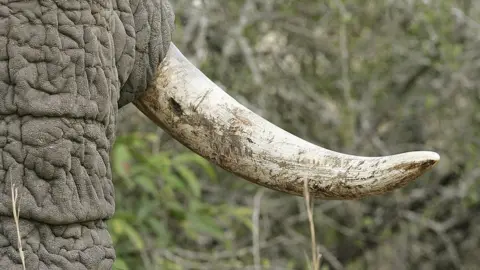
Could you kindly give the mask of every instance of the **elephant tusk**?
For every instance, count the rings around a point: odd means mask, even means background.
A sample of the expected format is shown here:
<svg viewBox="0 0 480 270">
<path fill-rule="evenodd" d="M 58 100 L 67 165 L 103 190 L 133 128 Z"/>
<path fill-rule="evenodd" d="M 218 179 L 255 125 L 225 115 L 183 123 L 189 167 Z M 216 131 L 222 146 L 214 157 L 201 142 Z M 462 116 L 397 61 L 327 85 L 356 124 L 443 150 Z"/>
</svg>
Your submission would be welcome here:
<svg viewBox="0 0 480 270">
<path fill-rule="evenodd" d="M 158 67 L 155 81 L 143 96 L 134 102 L 141 111 L 185 146 L 223 168 L 259 185 L 272 189 L 301 196 L 304 189 L 304 181 L 308 181 L 309 192 L 313 197 L 325 199 L 356 199 L 372 195 L 385 193 L 406 185 L 437 163 L 440 158 L 436 152 L 419 151 L 381 157 L 363 157 L 339 153 L 317 146 L 295 136 L 267 121 L 237 102 L 209 79 L 183 56 L 172 42 L 167 56 Z"/>
</svg>

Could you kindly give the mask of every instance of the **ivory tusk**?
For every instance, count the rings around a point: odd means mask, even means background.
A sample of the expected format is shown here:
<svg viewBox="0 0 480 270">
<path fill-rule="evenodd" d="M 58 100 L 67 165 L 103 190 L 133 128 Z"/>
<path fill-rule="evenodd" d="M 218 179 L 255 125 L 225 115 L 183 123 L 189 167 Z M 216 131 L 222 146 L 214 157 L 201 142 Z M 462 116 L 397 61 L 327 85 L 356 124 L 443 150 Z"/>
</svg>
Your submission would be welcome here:
<svg viewBox="0 0 480 270">
<path fill-rule="evenodd" d="M 172 42 L 167 55 L 158 68 L 155 81 L 141 98 L 133 102 L 141 111 L 180 142 L 195 152 L 223 168 L 257 184 L 276 190 L 302 196 L 304 188 L 304 181 L 308 181 L 309 192 L 313 197 L 327 199 L 358 199 L 366 196 L 385 193 L 406 185 L 436 164 L 440 158 L 436 152 L 421 151 L 381 157 L 363 157 L 339 153 L 317 146 L 295 136 L 265 120 L 237 102 L 209 79 L 183 56 Z"/>
</svg>

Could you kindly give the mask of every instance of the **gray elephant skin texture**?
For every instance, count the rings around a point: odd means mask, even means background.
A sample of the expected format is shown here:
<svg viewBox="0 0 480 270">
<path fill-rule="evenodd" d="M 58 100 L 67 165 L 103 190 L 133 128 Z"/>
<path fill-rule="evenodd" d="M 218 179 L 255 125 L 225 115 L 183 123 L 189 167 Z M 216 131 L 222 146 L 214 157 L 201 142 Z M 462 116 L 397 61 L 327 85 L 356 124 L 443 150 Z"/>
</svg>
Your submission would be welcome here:
<svg viewBox="0 0 480 270">
<path fill-rule="evenodd" d="M 11 185 L 19 188 L 20 224 L 26 269 L 111 269 L 115 258 L 115 252 L 105 223 L 114 213 L 115 206 L 109 153 L 115 138 L 117 110 L 137 98 L 144 91 L 166 53 L 170 44 L 174 18 L 170 3 L 160 0 L 90 0 L 24 0 L 18 1 L 0 0 L 0 269 L 22 269 L 12 208 Z"/>
</svg>

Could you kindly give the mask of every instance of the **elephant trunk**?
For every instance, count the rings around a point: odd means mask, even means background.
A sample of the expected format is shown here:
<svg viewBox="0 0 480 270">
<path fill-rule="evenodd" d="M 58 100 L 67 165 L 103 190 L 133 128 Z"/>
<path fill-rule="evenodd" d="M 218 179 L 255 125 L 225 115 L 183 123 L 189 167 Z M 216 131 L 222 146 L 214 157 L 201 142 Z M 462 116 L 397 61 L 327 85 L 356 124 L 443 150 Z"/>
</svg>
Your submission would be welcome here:
<svg viewBox="0 0 480 270">
<path fill-rule="evenodd" d="M 70 1 L 2 1 L 0 20 L 0 269 L 22 269 L 18 240 L 20 237 L 27 269 L 111 269 L 115 258 L 115 253 L 105 220 L 113 215 L 115 207 L 109 153 L 115 137 L 115 121 L 120 90 L 120 83 L 115 60 L 114 38 L 110 29 L 115 14 L 106 3 L 92 2 L 90 7 L 86 2 Z M 14 222 L 12 192 L 13 186 L 18 188 L 17 208 L 20 212 L 18 225 Z"/>
<path fill-rule="evenodd" d="M 362 157 L 338 153 L 307 142 L 285 131 L 252 112 L 237 102 L 190 63 L 172 43 L 170 50 L 158 69 L 156 80 L 143 96 L 134 103 L 143 113 L 187 147 L 223 168 L 257 184 L 276 190 L 296 195 L 302 195 L 305 181 L 308 182 L 309 192 L 315 197 L 325 199 L 356 199 L 371 195 L 381 194 L 406 185 L 437 163 L 439 155 L 433 152 L 412 152 L 382 157 Z"/>
</svg>

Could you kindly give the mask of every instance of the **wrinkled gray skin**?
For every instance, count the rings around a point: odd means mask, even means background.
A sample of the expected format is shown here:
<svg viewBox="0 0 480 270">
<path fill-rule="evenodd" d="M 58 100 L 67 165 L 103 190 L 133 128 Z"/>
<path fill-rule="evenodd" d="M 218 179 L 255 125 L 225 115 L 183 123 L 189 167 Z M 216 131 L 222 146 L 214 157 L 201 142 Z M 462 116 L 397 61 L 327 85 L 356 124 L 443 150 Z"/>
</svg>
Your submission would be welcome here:
<svg viewBox="0 0 480 270">
<path fill-rule="evenodd" d="M 27 269 L 110 269 L 116 256 L 105 222 L 114 214 L 115 203 L 109 156 L 109 152 L 115 139 L 117 109 L 137 98 L 143 92 L 169 47 L 173 25 L 173 14 L 167 1 L 157 0 L 36 0 L 0 0 L 0 269 L 22 269 L 12 211 L 11 191 L 12 183 L 19 187 L 20 224 Z"/>
</svg>

